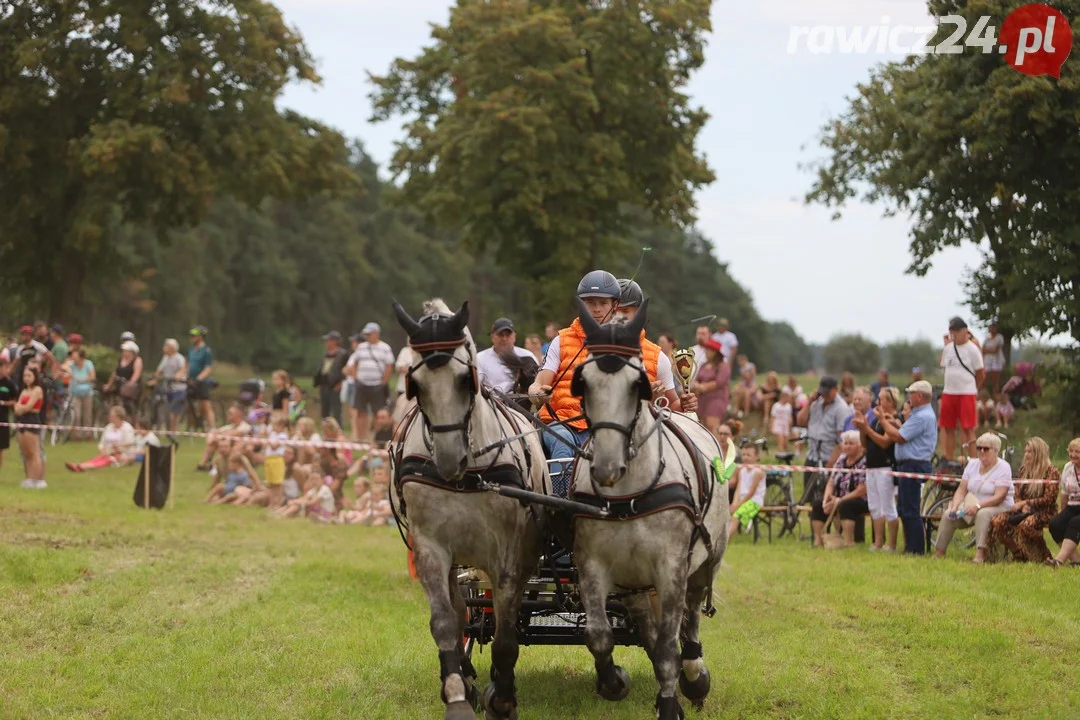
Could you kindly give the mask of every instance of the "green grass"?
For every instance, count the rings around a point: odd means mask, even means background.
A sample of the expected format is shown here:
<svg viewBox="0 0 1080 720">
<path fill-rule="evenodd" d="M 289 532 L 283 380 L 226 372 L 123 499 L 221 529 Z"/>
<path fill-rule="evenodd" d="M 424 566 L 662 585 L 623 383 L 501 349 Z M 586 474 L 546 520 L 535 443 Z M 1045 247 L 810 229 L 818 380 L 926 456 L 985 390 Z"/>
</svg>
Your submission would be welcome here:
<svg viewBox="0 0 1080 720">
<path fill-rule="evenodd" d="M 178 457 L 178 489 L 174 511 L 143 511 L 132 504 L 134 468 L 73 475 L 62 470 L 62 461 L 90 454 L 90 445 L 50 451 L 48 491 L 21 491 L 18 451 L 7 452 L 0 479 L 0 718 L 440 718 L 437 657 L 430 638 L 424 596 L 407 575 L 404 549 L 393 529 L 323 526 L 300 520 L 274 521 L 258 510 L 201 505 L 208 478 L 190 471 L 197 458 L 189 446 Z M 1075 611 L 1076 572 L 1013 564 L 975 568 L 963 556 L 940 561 L 846 551 L 814 551 L 796 541 L 753 544 L 739 537 L 717 584 L 719 614 L 703 623 L 705 655 L 713 676 L 713 692 L 700 718 L 868 717 L 1075 717 L 1080 691 L 1067 678 L 1068 661 L 1080 639 L 1080 618 Z M 610 704 L 594 696 L 592 660 L 584 648 L 527 647 L 522 650 L 518 681 L 521 718 L 651 718 L 656 682 L 641 650 L 618 649 L 615 656 L 631 673 L 634 689 L 622 704 Z M 485 677 L 490 655 L 483 653 L 476 664 Z"/>
</svg>

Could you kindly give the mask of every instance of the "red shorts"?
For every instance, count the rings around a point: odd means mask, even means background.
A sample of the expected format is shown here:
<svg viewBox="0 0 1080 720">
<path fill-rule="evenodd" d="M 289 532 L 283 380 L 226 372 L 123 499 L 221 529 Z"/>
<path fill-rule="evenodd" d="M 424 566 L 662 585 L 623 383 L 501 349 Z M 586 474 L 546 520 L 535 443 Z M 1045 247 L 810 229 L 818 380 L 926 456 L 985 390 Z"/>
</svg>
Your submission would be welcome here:
<svg viewBox="0 0 1080 720">
<path fill-rule="evenodd" d="M 966 430 L 974 429 L 977 425 L 976 395 L 963 395 L 943 394 L 940 399 L 940 407 L 939 428 L 946 429 L 955 429 L 957 425 Z"/>
</svg>

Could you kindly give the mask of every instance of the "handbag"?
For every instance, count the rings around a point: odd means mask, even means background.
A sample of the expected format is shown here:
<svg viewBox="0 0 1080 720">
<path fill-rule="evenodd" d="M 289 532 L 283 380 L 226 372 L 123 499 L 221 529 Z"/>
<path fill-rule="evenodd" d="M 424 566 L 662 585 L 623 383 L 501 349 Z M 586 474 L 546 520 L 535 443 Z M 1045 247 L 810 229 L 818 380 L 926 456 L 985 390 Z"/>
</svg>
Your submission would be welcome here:
<svg viewBox="0 0 1080 720">
<path fill-rule="evenodd" d="M 1023 510 L 1019 511 L 1014 511 L 1009 514 L 1008 519 L 1009 524 L 1013 526 L 1017 526 L 1019 525 L 1030 516 L 1034 515 L 1034 512 L 1027 510 Z"/>
</svg>

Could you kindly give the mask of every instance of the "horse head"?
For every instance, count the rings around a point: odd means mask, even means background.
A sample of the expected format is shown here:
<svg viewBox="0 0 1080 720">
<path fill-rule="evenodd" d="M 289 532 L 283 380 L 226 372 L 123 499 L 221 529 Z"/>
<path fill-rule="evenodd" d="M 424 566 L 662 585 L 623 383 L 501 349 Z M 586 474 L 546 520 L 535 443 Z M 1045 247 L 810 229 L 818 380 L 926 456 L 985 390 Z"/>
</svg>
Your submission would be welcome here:
<svg viewBox="0 0 1080 720">
<path fill-rule="evenodd" d="M 579 319 L 586 335 L 585 345 L 591 357 L 575 369 L 570 391 L 582 398 L 582 408 L 592 434 L 592 460 L 590 464 L 593 479 L 603 487 L 611 487 L 624 476 L 631 453 L 631 440 L 644 402 L 652 401 L 651 385 L 641 358 L 641 333 L 647 322 L 648 299 L 646 298 L 633 320 L 627 323 L 615 322 L 599 325 L 580 301 Z"/>
<path fill-rule="evenodd" d="M 408 334 L 410 346 L 419 358 L 406 375 L 406 394 L 409 399 L 415 398 L 432 437 L 431 448 L 433 462 L 442 478 L 453 481 L 460 479 L 469 462 L 469 425 L 479 389 L 475 359 L 475 349 L 467 325 L 469 312 L 467 300 L 455 314 L 439 299 L 425 304 L 426 315 L 415 321 L 396 300 L 393 305 L 399 323 Z"/>
</svg>

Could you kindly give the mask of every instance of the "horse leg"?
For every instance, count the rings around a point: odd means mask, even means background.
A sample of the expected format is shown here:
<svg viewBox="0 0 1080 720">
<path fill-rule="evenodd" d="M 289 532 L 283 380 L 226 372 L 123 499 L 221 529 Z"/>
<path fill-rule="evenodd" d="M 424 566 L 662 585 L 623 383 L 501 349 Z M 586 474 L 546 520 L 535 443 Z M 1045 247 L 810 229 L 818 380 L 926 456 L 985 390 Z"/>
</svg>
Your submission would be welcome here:
<svg viewBox="0 0 1080 720">
<path fill-rule="evenodd" d="M 633 619 L 644 649 L 651 660 L 657 637 L 657 620 L 653 604 L 649 593 L 637 593 L 627 598 L 624 602 Z"/>
<path fill-rule="evenodd" d="M 465 639 L 465 630 L 468 620 L 467 610 L 458 581 L 456 572 L 452 569 L 449 576 L 449 592 L 454 613 L 458 621 L 458 636 L 464 645 Z M 463 653 L 461 659 L 461 674 L 465 684 L 466 700 L 472 707 L 476 707 L 478 698 L 475 684 L 477 673 L 468 654 Z"/>
<path fill-rule="evenodd" d="M 614 664 L 613 658 L 614 640 L 613 633 L 607 617 L 606 602 L 609 588 L 606 574 L 603 569 L 585 561 L 579 571 L 579 591 L 586 615 L 586 643 L 593 656 L 597 675 L 596 691 L 604 699 L 615 701 L 623 700 L 628 694 L 630 689 L 630 679 L 628 673 L 622 668 Z"/>
<path fill-rule="evenodd" d="M 686 574 L 685 561 L 680 558 L 672 567 L 658 568 L 656 589 L 660 600 L 661 614 L 657 624 L 657 636 L 652 658 L 654 671 L 659 687 L 656 706 L 658 720 L 682 720 L 684 714 L 676 696 L 676 689 L 680 669 L 678 637 L 685 613 L 686 593 Z"/>
<path fill-rule="evenodd" d="M 685 698 L 691 702 L 696 709 L 700 710 L 711 688 L 710 675 L 703 661 L 702 648 L 699 638 L 700 615 L 707 588 L 692 587 L 687 589 L 685 614 L 681 636 L 682 644 L 681 656 L 682 666 L 679 676 L 679 688 Z"/>
<path fill-rule="evenodd" d="M 519 653 L 517 633 L 517 621 L 527 578 L 522 571 L 515 573 L 498 573 L 500 580 L 494 591 L 495 634 L 491 644 L 491 682 L 483 692 L 482 702 L 487 720 L 517 720 L 517 704 L 515 682 L 515 667 Z"/>
<path fill-rule="evenodd" d="M 462 674 L 462 639 L 459 622 L 447 583 L 451 570 L 451 558 L 447 549 L 426 543 L 418 537 L 414 546 L 417 571 L 431 610 L 430 630 L 439 652 L 442 699 L 446 706 L 444 720 L 475 720 L 476 716 L 467 698 L 466 687 Z"/>
</svg>

